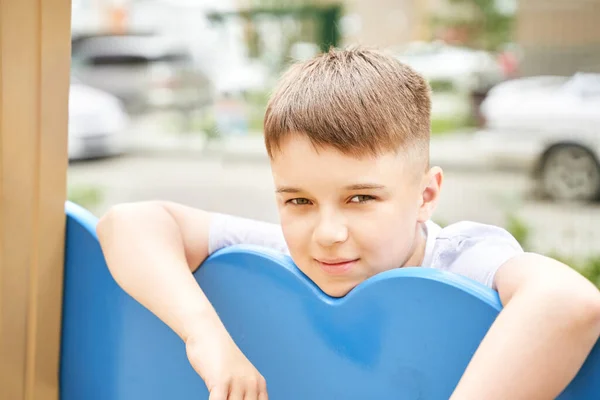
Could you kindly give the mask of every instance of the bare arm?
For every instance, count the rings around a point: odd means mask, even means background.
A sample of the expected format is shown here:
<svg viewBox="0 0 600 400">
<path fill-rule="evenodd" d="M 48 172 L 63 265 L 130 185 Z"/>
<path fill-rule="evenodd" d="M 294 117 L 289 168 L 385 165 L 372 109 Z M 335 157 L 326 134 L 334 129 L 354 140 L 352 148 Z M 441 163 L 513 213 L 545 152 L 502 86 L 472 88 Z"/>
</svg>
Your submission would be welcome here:
<svg viewBox="0 0 600 400">
<path fill-rule="evenodd" d="M 556 398 L 576 375 L 600 335 L 600 293 L 590 282 L 568 267 L 554 260 L 535 254 L 524 254 L 514 258 L 501 267 L 496 276 L 496 281 L 501 300 L 505 307 L 494 323 L 475 354 L 451 398 L 457 400 L 486 399 L 543 400 Z"/>
<path fill-rule="evenodd" d="M 165 202 L 147 202 L 120 205 L 111 209 L 98 223 L 97 232 L 110 272 L 118 284 L 130 295 L 164 322 L 184 340 L 190 363 L 205 382 L 210 393 L 210 400 L 242 399 L 267 400 L 266 383 L 264 379 L 234 343 L 212 306 L 193 277 L 192 272 L 207 258 L 211 217 L 210 213 L 177 204 Z"/>
<path fill-rule="evenodd" d="M 113 207 L 98 223 L 97 232 L 110 272 L 119 285 L 129 294 L 173 329 L 185 341 L 197 323 L 217 322 L 216 314 L 191 273 L 208 257 L 208 237 L 211 217 L 210 213 L 177 204 L 165 202 L 145 202 L 141 203 L 124 204 Z"/>
</svg>

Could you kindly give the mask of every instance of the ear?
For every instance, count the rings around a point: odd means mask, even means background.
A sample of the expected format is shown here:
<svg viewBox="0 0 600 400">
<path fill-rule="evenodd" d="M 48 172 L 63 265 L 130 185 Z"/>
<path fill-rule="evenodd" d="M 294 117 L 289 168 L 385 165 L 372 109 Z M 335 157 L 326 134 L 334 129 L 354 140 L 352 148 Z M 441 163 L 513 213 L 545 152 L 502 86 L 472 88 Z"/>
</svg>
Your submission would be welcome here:
<svg viewBox="0 0 600 400">
<path fill-rule="evenodd" d="M 443 170 L 439 167 L 432 167 L 424 176 L 421 183 L 420 204 L 418 214 L 418 222 L 424 223 L 431 218 L 437 206 L 443 180 Z"/>
</svg>

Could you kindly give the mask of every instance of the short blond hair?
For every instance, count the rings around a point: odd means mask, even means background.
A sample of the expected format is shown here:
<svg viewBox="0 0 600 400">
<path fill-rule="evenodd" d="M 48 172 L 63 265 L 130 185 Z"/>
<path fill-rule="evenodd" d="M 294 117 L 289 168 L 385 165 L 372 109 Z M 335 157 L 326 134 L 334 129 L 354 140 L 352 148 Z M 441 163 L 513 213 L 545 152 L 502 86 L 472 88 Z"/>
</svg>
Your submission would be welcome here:
<svg viewBox="0 0 600 400">
<path fill-rule="evenodd" d="M 334 148 L 346 154 L 355 156 L 376 155 L 390 151 L 417 151 L 419 159 L 429 162 L 430 118 L 431 111 L 430 88 L 426 80 L 418 73 L 392 56 L 381 51 L 363 48 L 344 50 L 331 50 L 308 61 L 293 65 L 281 78 L 267 106 L 264 122 L 265 145 L 271 158 L 280 147 L 282 140 L 292 133 L 306 134 L 314 146 Z"/>
</svg>

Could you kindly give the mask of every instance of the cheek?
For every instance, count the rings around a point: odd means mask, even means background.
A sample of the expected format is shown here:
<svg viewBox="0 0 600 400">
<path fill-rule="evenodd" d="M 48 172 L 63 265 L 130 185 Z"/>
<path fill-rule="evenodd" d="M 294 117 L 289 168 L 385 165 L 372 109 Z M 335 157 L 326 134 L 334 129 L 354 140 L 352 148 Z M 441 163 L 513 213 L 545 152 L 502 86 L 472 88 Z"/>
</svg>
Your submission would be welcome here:
<svg viewBox="0 0 600 400">
<path fill-rule="evenodd" d="M 308 249 L 312 235 L 311 229 L 305 220 L 284 211 L 280 213 L 280 220 L 283 233 L 291 253 L 294 258 Z"/>
<path fill-rule="evenodd" d="M 386 269 L 404 259 L 412 246 L 416 222 L 416 218 L 412 210 L 397 208 L 381 209 L 378 213 L 372 215 L 354 227 L 353 237 L 355 241 L 361 248 L 365 255 L 370 258 L 371 263 Z"/>
</svg>

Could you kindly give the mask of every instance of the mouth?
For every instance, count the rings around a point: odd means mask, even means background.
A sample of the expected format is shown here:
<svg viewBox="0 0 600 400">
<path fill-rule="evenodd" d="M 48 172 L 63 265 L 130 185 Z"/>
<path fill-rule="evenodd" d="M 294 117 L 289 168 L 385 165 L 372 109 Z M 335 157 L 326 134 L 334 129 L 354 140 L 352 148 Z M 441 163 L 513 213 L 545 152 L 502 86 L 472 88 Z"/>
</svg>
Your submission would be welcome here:
<svg viewBox="0 0 600 400">
<path fill-rule="evenodd" d="M 336 275 L 343 274 L 349 270 L 356 264 L 359 259 L 342 259 L 320 260 L 316 259 L 323 271 L 329 274 Z"/>
</svg>

